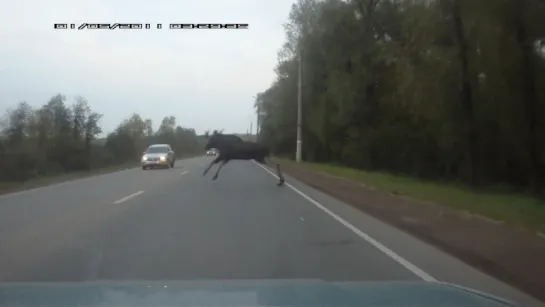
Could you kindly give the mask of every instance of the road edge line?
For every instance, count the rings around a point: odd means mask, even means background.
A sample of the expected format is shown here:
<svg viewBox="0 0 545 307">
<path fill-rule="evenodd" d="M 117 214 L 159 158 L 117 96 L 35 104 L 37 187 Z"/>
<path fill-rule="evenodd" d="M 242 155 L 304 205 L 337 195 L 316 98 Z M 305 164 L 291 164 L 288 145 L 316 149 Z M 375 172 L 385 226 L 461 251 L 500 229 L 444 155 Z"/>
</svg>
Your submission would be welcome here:
<svg viewBox="0 0 545 307">
<path fill-rule="evenodd" d="M 425 281 L 430 282 L 437 282 L 439 281 L 418 267 L 402 257 L 358 228 L 342 218 L 311 197 L 306 194 L 287 182 L 283 184 L 314 205 L 334 219 L 363 239 L 404 267 Z M 279 177 L 266 167 L 255 162 L 253 163 L 258 166 L 277 179 L 279 179 Z"/>
</svg>

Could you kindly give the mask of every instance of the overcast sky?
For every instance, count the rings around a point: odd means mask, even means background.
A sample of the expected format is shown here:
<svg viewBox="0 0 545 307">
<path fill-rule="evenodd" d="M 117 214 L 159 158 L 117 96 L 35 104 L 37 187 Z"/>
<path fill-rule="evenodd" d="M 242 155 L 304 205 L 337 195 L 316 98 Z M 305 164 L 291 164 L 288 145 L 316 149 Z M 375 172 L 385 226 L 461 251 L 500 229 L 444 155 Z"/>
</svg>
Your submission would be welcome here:
<svg viewBox="0 0 545 307">
<path fill-rule="evenodd" d="M 34 106 L 40 106 L 57 93 L 65 94 L 70 105 L 78 94 L 87 98 L 93 109 L 103 114 L 102 127 L 108 132 L 113 130 L 119 122 L 134 112 L 152 120 L 156 129 L 163 116 L 174 115 L 179 125 L 195 128 L 198 133 L 210 128 L 224 128 L 226 132 L 245 132 L 254 121 L 253 96 L 268 87 L 275 78 L 276 55 L 284 40 L 282 25 L 287 19 L 292 0 L 158 0 L 154 1 L 134 0 L 0 0 L 0 111 L 4 111 L 23 100 Z M 153 24 L 151 30 L 53 30 L 53 23 L 74 23 L 78 25 L 85 22 L 96 23 L 132 22 Z M 250 23 L 250 30 L 168 30 L 168 23 Z M 155 23 L 164 23 L 163 30 L 154 29 Z"/>
</svg>

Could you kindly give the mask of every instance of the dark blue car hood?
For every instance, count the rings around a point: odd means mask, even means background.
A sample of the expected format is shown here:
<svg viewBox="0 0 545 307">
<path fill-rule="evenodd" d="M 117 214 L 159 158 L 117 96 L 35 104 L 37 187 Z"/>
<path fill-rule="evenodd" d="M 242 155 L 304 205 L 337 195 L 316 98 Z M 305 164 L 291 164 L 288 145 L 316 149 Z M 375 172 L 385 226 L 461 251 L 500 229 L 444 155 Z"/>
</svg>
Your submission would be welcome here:
<svg viewBox="0 0 545 307">
<path fill-rule="evenodd" d="M 352 306 L 432 306 L 436 307 L 447 306 L 516 306 L 503 300 L 478 292 L 457 286 L 441 283 L 409 282 L 330 282 L 318 280 L 209 280 L 201 281 L 112 281 L 61 283 L 8 283 L 0 284 L 0 306 L 180 306 L 329 306 L 333 307 Z"/>
</svg>

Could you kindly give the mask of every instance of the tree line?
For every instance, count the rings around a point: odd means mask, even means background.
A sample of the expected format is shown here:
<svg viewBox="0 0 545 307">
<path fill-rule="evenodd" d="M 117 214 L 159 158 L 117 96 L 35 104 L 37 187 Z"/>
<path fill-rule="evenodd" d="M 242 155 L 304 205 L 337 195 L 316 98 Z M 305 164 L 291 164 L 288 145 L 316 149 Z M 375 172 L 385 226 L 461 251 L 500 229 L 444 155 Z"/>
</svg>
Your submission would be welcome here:
<svg viewBox="0 0 545 307">
<path fill-rule="evenodd" d="M 269 88 L 257 95 L 255 107 L 267 114 L 261 119 L 259 139 L 270 144 L 277 154 L 294 155 L 296 143 L 298 58 L 302 58 L 303 144 L 303 160 L 336 163 L 360 169 L 386 171 L 433 179 L 459 180 L 475 185 L 502 184 L 538 192 L 543 187 L 545 166 L 545 1 L 538 0 L 299 0 L 292 8 L 285 26 L 286 40 L 278 54 L 277 79 Z"/>
<path fill-rule="evenodd" d="M 167 143 L 172 146 L 178 157 L 200 153 L 203 149 L 202 142 L 194 130 L 177 125 L 175 116 L 168 116 L 163 119 L 158 129 L 154 131 L 151 119 L 145 119 L 135 113 L 120 123 L 116 129 L 104 138 L 99 138 L 103 131 L 99 123 L 103 115 L 93 111 L 85 98 L 79 96 L 72 105 L 66 104 L 66 97 L 58 93 L 40 108 L 34 108 L 25 102 L 21 102 L 14 108 L 7 111 L 2 121 L 0 136 L 0 181 L 23 181 L 36 177 L 47 176 L 76 171 L 85 171 L 132 162 L 138 162 L 142 153 L 151 143 Z"/>
</svg>

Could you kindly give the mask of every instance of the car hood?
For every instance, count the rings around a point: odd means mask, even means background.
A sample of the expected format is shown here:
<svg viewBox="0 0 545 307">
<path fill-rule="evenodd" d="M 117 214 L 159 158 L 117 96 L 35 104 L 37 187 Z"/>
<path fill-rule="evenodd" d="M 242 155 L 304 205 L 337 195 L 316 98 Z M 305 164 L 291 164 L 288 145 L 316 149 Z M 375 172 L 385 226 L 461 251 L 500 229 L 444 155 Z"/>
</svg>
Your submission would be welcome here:
<svg viewBox="0 0 545 307">
<path fill-rule="evenodd" d="M 352 306 L 432 306 L 436 307 L 449 306 L 465 307 L 482 306 L 517 306 L 510 303 L 486 294 L 461 287 L 444 283 L 410 282 L 330 282 L 319 280 L 217 280 L 213 281 L 106 281 L 63 283 L 0 283 L 0 306 L 167 306 L 329 306 L 333 307 Z"/>
</svg>

